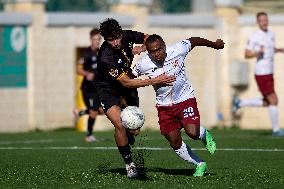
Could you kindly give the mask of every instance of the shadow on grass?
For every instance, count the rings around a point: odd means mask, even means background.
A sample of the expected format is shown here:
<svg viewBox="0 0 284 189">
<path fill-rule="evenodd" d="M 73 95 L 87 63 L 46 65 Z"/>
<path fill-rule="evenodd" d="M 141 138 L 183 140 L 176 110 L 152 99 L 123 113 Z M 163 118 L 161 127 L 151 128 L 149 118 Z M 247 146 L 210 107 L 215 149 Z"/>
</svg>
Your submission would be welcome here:
<svg viewBox="0 0 284 189">
<path fill-rule="evenodd" d="M 138 180 L 153 180 L 147 176 L 147 173 L 153 172 L 154 173 L 163 173 L 167 175 L 185 176 L 188 176 L 193 177 L 193 173 L 195 172 L 195 169 L 176 169 L 158 168 L 138 168 L 138 171 L 140 175 L 140 179 L 139 177 Z M 106 169 L 103 171 L 108 172 L 122 175 L 126 175 L 126 170 L 122 168 L 117 168 L 113 169 Z M 214 173 L 205 173 L 204 176 L 217 175 Z"/>
</svg>

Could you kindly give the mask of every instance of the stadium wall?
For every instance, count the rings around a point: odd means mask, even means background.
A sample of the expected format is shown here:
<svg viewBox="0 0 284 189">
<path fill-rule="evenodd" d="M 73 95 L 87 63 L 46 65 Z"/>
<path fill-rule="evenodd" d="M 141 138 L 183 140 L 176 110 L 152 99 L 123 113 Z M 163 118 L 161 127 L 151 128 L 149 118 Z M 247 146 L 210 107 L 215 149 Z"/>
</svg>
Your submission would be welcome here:
<svg viewBox="0 0 284 189">
<path fill-rule="evenodd" d="M 251 32 L 257 29 L 252 15 L 240 15 L 237 5 L 227 7 L 227 2 L 216 8 L 216 12 L 208 14 L 160 15 L 153 15 L 149 14 L 148 4 L 141 5 L 125 4 L 116 5 L 109 13 L 44 13 L 44 1 L 30 1 L 30 5 L 22 7 L 21 3 L 9 4 L 5 7 L 5 12 L 1 13 L 7 19 L 0 19 L 0 26 L 11 25 L 16 26 L 23 25 L 27 26 L 27 37 L 28 41 L 27 52 L 27 86 L 23 88 L 0 88 L 0 117 L 1 121 L 0 132 L 17 132 L 28 131 L 37 129 L 46 130 L 64 127 L 74 127 L 74 120 L 71 111 L 75 106 L 75 99 L 76 91 L 75 80 L 76 48 L 89 46 L 89 31 L 94 27 L 98 27 L 100 21 L 108 17 L 115 17 L 124 28 L 142 31 L 149 34 L 157 33 L 164 37 L 167 44 L 172 44 L 180 40 L 193 36 L 198 36 L 214 40 L 221 37 L 226 42 L 225 49 L 218 51 L 209 48 L 197 47 L 189 55 L 186 60 L 187 64 L 186 69 L 194 87 L 201 114 L 202 124 L 209 127 L 219 124 L 229 127 L 232 123 L 231 108 L 231 102 L 234 90 L 230 85 L 229 65 L 233 62 L 238 61 L 243 62 L 244 47 Z M 155 107 L 155 99 L 152 87 L 139 88 L 141 109 L 145 112 L 146 118 L 145 128 L 158 129 L 157 114 Z M 259 117 L 259 109 L 243 109 L 239 123 L 242 128 L 271 128 L 266 110 L 262 111 L 264 116 Z M 283 21 L 284 15 L 274 15 L 270 17 L 271 27 L 277 34 L 276 42 L 278 46 L 284 46 L 279 42 L 284 41 L 284 34 L 281 34 L 284 28 Z M 240 93 L 240 97 L 252 97 L 259 96 L 252 73 L 254 61 L 249 61 L 249 81 L 247 89 Z M 275 64 L 276 91 L 280 94 L 283 90 L 283 75 L 281 71 L 284 65 L 280 62 L 283 55 L 276 55 Z M 111 123 L 103 116 L 99 116 L 94 130 L 112 129 Z M 284 99 L 279 94 L 279 103 L 280 112 L 284 110 Z M 280 122 L 284 122 L 284 118 L 280 113 Z M 140 58 L 135 57 L 134 63 Z M 15 15 L 23 14 L 20 18 Z"/>
</svg>

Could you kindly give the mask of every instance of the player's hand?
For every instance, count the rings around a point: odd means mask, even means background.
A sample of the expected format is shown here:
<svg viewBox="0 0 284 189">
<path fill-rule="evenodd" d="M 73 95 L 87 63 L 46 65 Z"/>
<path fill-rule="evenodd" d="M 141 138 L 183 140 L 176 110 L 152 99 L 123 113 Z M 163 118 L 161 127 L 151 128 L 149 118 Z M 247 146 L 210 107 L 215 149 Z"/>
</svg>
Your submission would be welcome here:
<svg viewBox="0 0 284 189">
<path fill-rule="evenodd" d="M 223 40 L 222 39 L 218 39 L 214 42 L 215 46 L 214 49 L 218 49 L 216 50 L 220 49 L 223 49 L 224 48 L 224 44 L 225 44 Z"/>
<path fill-rule="evenodd" d="M 264 47 L 265 46 L 261 45 L 259 50 L 256 54 L 257 59 L 262 59 L 264 54 Z"/>
<path fill-rule="evenodd" d="M 280 48 L 276 49 L 276 52 L 279 52 L 284 53 L 284 48 Z"/>
<path fill-rule="evenodd" d="M 155 78 L 154 79 L 154 85 L 159 84 L 163 84 L 172 85 L 172 84 L 176 79 L 177 78 L 173 75 L 169 75 L 171 76 L 164 74 L 159 76 Z"/>
<path fill-rule="evenodd" d="M 95 74 L 91 72 L 87 72 L 86 79 L 89 81 L 95 80 L 94 79 Z"/>
<path fill-rule="evenodd" d="M 139 55 L 142 53 L 140 52 L 145 52 L 146 50 L 146 46 L 144 45 L 140 46 L 135 46 L 132 50 L 133 55 Z"/>
</svg>

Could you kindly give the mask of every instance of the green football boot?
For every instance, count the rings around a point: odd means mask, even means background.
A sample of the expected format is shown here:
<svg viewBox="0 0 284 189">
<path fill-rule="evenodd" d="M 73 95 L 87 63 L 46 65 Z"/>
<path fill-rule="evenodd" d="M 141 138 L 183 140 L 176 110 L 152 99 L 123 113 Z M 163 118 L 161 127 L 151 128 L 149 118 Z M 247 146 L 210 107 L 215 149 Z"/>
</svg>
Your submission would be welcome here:
<svg viewBox="0 0 284 189">
<path fill-rule="evenodd" d="M 216 142 L 215 142 L 213 137 L 210 132 L 206 129 L 206 137 L 204 141 L 203 139 L 203 142 L 207 150 L 211 155 L 215 153 L 216 149 Z"/>
<path fill-rule="evenodd" d="M 195 173 L 192 175 L 195 177 L 199 177 L 203 176 L 207 168 L 207 166 L 206 162 L 204 162 L 200 163 L 199 165 L 197 165 Z"/>
</svg>

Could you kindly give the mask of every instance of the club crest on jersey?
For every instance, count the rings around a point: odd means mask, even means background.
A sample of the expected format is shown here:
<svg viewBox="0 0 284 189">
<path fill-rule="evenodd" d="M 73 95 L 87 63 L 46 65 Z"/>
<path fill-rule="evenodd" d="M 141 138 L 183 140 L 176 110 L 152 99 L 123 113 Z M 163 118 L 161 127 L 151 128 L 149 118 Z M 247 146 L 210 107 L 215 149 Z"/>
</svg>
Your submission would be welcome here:
<svg viewBox="0 0 284 189">
<path fill-rule="evenodd" d="M 117 77 L 118 75 L 118 69 L 114 68 L 112 69 L 110 69 L 109 74 L 113 77 Z"/>
<path fill-rule="evenodd" d="M 157 71 L 157 67 L 153 68 L 152 68 L 151 72 L 155 72 L 156 69 Z"/>
<path fill-rule="evenodd" d="M 175 68 L 176 67 L 178 66 L 178 60 L 174 60 L 174 62 L 172 62 Z"/>
</svg>

